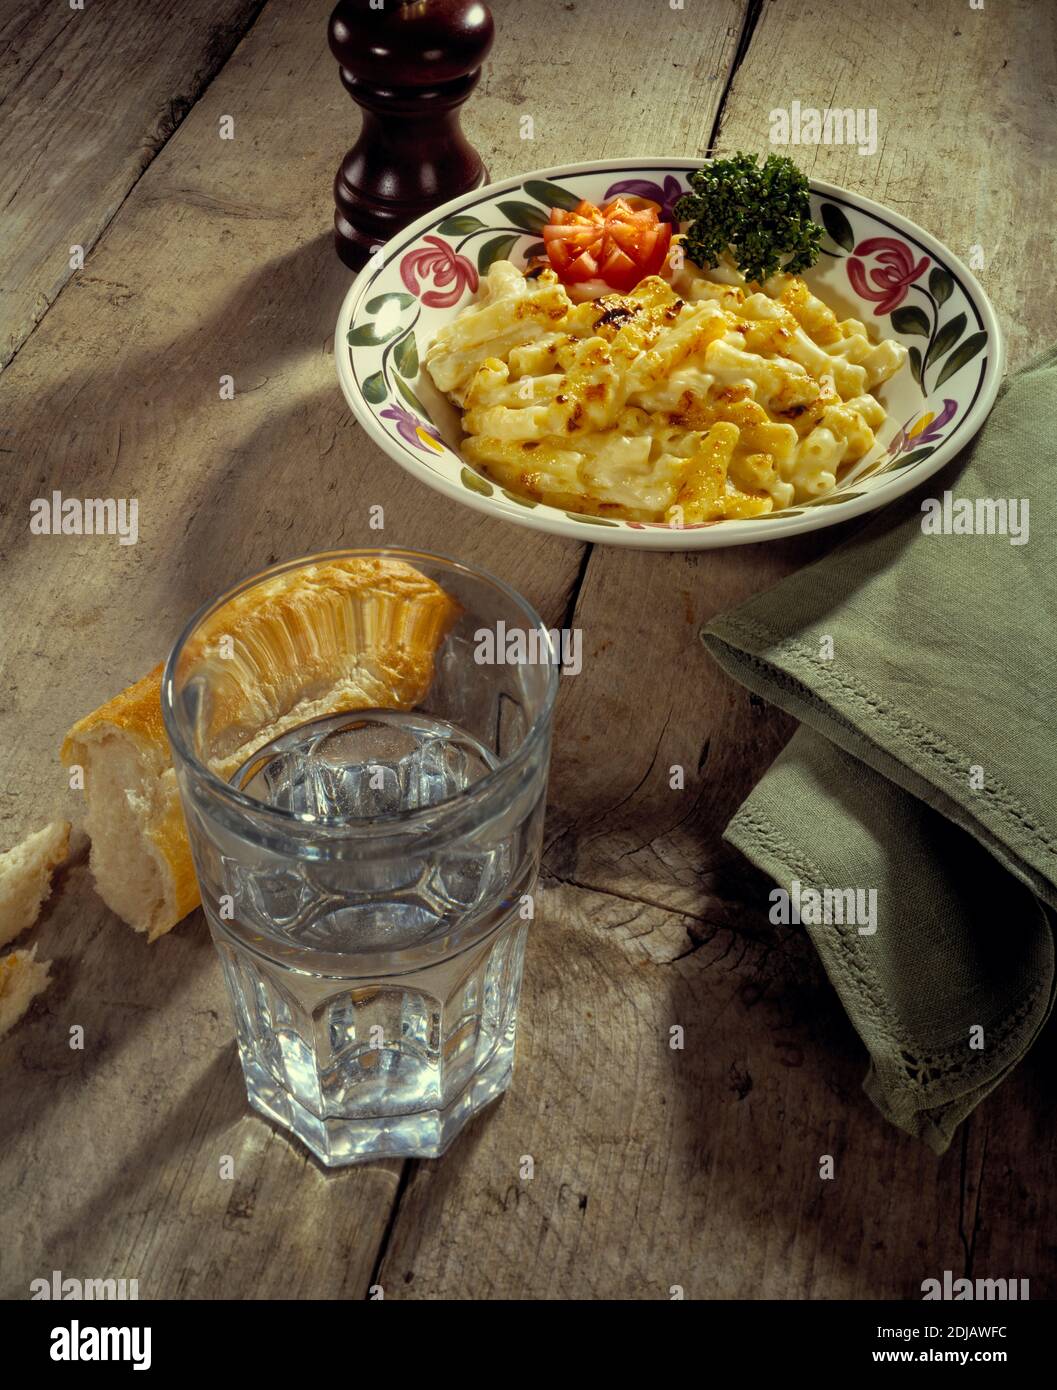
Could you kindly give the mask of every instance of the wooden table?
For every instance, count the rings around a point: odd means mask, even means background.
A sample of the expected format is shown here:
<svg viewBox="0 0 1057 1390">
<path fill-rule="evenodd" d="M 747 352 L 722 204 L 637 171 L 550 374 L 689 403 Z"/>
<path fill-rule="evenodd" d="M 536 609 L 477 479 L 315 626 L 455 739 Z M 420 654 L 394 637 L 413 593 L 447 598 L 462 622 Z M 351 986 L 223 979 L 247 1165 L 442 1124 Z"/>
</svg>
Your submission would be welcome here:
<svg viewBox="0 0 1057 1390">
<path fill-rule="evenodd" d="M 583 545 L 494 522 L 431 493 L 376 450 L 352 419 L 335 382 L 332 331 L 349 276 L 331 250 L 331 179 L 356 121 L 325 40 L 330 0 L 93 0 L 80 12 L 49 0 L 4 0 L 0 7 L 0 553 L 3 676 L 0 686 L 0 844 L 8 846 L 61 811 L 80 813 L 56 756 L 67 725 L 160 660 L 188 614 L 206 597 L 267 563 L 324 548 L 386 543 L 438 549 L 494 571 L 526 593 L 548 621 L 584 630 L 584 672 L 560 685 L 541 911 L 530 939 L 514 1087 L 437 1162 L 383 1162 L 330 1175 L 247 1108 L 221 974 L 200 912 L 150 947 L 97 900 L 83 860 L 64 873 L 37 935 L 56 982 L 0 1048 L 0 1295 L 21 1298 L 40 1274 L 138 1278 L 141 1297 L 361 1297 L 379 1283 L 388 1297 L 668 1298 L 675 1284 L 690 1298 L 919 1298 L 922 1279 L 945 1271 L 1030 1277 L 1033 1298 L 1052 1289 L 1055 1247 L 1054 1029 L 967 1124 L 942 1160 L 886 1125 L 859 1089 L 866 1059 L 802 932 L 767 925 L 765 884 L 720 844 L 723 825 L 790 734 L 791 722 L 718 674 L 697 638 L 708 617 L 825 551 L 838 532 L 737 550 L 667 556 Z M 872 158 L 836 145 L 789 150 L 807 171 L 906 212 L 966 257 L 978 245 L 1015 368 L 1053 337 L 1057 303 L 1050 242 L 1057 183 L 1053 15 L 1047 0 L 1003 0 L 977 12 L 962 0 L 685 0 L 496 0 L 497 44 L 464 122 L 495 178 L 579 158 L 766 150 L 772 106 L 876 107 L 880 142 Z M 29 502 L 56 489 L 68 496 L 138 497 L 140 541 L 29 535 Z M 368 508 L 385 507 L 385 536 L 368 528 Z M 686 790 L 670 790 L 671 765 L 687 769 Z M 822 1154 L 834 1155 L 836 1178 L 819 1181 Z M 521 115 L 534 116 L 535 139 L 519 139 Z M 667 1046 L 673 1024 L 686 1030 L 682 1052 Z"/>
</svg>

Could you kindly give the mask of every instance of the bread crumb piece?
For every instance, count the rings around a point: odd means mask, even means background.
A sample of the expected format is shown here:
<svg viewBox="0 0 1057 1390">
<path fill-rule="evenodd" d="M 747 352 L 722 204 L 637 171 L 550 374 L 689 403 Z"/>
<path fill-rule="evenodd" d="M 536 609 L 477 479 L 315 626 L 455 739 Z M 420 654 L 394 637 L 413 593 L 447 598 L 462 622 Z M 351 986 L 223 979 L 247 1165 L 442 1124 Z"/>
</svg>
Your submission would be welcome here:
<svg viewBox="0 0 1057 1390">
<path fill-rule="evenodd" d="M 52 871 L 67 858 L 71 824 L 63 821 L 52 823 L 9 851 L 0 854 L 0 946 L 6 945 L 34 923 L 50 890 Z"/>
<path fill-rule="evenodd" d="M 36 947 L 26 950 L 15 950 L 0 959 L 0 1037 L 4 1036 L 22 1017 L 31 1003 L 48 985 L 51 962 L 35 961 Z"/>
</svg>

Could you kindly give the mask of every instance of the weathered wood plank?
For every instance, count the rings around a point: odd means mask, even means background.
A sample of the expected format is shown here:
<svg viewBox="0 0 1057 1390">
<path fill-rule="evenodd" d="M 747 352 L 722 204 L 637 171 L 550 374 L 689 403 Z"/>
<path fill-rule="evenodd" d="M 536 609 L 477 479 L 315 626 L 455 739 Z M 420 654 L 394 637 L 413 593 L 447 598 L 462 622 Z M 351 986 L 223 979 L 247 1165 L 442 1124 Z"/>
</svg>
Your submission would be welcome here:
<svg viewBox="0 0 1057 1390">
<path fill-rule="evenodd" d="M 147 6 L 134 0 L 114 0 L 77 9 L 51 0 L 21 0 L 0 10 L 0 369 L 12 357 L 71 276 L 71 247 L 80 246 L 85 258 L 133 185 L 213 77 L 257 15 L 264 0 L 171 0 Z"/>
<path fill-rule="evenodd" d="M 158 661 L 193 608 L 222 587 L 276 559 L 340 545 L 406 544 L 451 551 L 511 579 L 557 623 L 578 573 L 580 546 L 495 524 L 428 491 L 376 451 L 352 422 L 337 385 L 330 339 L 349 276 L 332 252 L 332 174 L 351 137 L 352 110 L 325 42 L 329 0 L 307 6 L 271 5 L 134 189 L 93 253 L 88 273 L 76 276 L 0 380 L 1 441 L 10 482 L 0 519 L 5 631 L 2 654 L 0 844 L 9 845 L 60 809 L 79 814 L 56 760 L 57 744 L 69 722 Z M 395 1189 L 397 1164 L 325 1176 L 293 1145 L 247 1114 L 221 975 L 199 913 L 150 949 L 104 910 L 80 868 L 72 873 L 39 932 L 40 955 L 54 960 L 58 983 L 14 1034 L 0 1043 L 0 1112 L 18 1140 L 0 1158 L 0 1179 L 14 1195 L 5 1220 L 19 1235 L 0 1255 L 0 1283 L 7 1296 L 25 1296 L 30 1278 L 52 1269 L 139 1278 L 141 1296 L 364 1295 Z M 68 496 L 138 497 L 141 538 L 134 547 L 101 537 L 33 537 L 28 531 L 29 501 L 56 488 Z M 66 1046 L 74 1022 L 87 1030 L 83 1055 Z M 368 528 L 368 507 L 385 507 L 385 532 Z M 220 115 L 234 116 L 235 140 L 218 140 Z M 222 374 L 235 377 L 235 399 L 219 398 Z M 218 1177 L 223 1154 L 236 1160 L 233 1181 Z"/>
<path fill-rule="evenodd" d="M 2 1105 L 5 1142 L 0 1164 L 10 1188 L 0 1252 L 0 1294 L 7 1299 L 29 1297 L 31 1280 L 59 1269 L 69 1276 L 138 1279 L 140 1297 L 361 1296 L 370 1279 L 376 1245 L 397 1187 L 399 1164 L 375 1164 L 357 1176 L 354 1192 L 329 1179 L 303 1150 L 251 1116 L 234 1048 L 229 1006 L 201 913 L 152 947 L 108 915 L 94 898 L 85 864 L 68 871 L 40 929 L 42 956 L 55 958 L 55 980 L 35 1011 L 3 1044 Z M 69 1029 L 84 1028 L 83 1050 L 71 1049 Z"/>
<path fill-rule="evenodd" d="M 815 553 L 808 541 L 720 554 L 716 560 L 593 552 L 575 617 L 585 636 L 584 674 L 563 684 L 552 786 L 548 889 L 531 940 L 514 1089 L 438 1163 L 414 1165 L 381 1266 L 386 1296 L 665 1297 L 676 1283 L 691 1297 L 916 1297 L 923 1277 L 976 1260 L 977 1273 L 1034 1275 L 1053 1255 L 1053 1102 L 1043 1100 L 1045 1045 L 986 1105 L 962 1149 L 940 1161 L 886 1128 L 861 1093 L 862 1054 L 804 937 L 766 927 L 761 882 L 731 866 L 717 846 L 720 827 L 789 730 L 712 671 L 695 637 L 705 618 Z M 580 547 L 489 522 L 430 494 L 382 457 L 350 422 L 335 385 L 329 339 L 346 278 L 329 248 L 330 180 L 354 124 L 324 41 L 329 0 L 297 10 L 274 3 L 138 184 L 94 252 L 0 381 L 0 445 L 15 482 L 0 511 L 6 633 L 0 657 L 0 843 L 9 843 L 51 815 L 66 795 L 53 752 L 69 721 L 157 660 L 194 604 L 257 565 L 332 544 L 419 544 L 487 565 L 520 587 L 556 622 L 576 586 Z M 39 932 L 42 956 L 56 959 L 57 984 L 0 1050 L 0 1112 L 12 1137 L 0 1158 L 0 1183 L 9 1194 L 0 1253 L 0 1295 L 24 1297 L 31 1277 L 53 1270 L 140 1278 L 142 1296 L 363 1296 L 397 1191 L 395 1163 L 328 1176 L 246 1110 L 222 984 L 200 914 L 149 948 L 94 901 L 82 865 L 70 871 Z M 819 150 L 819 173 L 899 204 L 950 242 L 981 240 L 1000 313 L 1028 292 L 1023 241 L 1042 221 L 1046 166 L 1040 133 L 1054 74 L 1032 52 L 1024 0 L 999 24 L 949 1 L 938 24 L 904 4 L 899 48 L 866 3 L 824 7 L 767 4 L 722 123 L 722 149 L 764 147 L 769 107 L 789 101 L 887 106 L 886 191 Z M 497 178 L 530 167 L 614 153 L 702 151 L 737 43 L 742 5 L 700 0 L 677 12 L 655 2 L 497 5 L 498 46 L 464 121 Z M 53 489 L 140 498 L 140 544 L 28 537 L 28 501 Z M 929 92 L 992 73 L 995 108 L 1009 124 L 1000 151 L 980 135 L 987 102 L 952 116 Z M 999 265 L 970 223 L 968 172 L 982 169 L 995 217 L 1019 194 L 1018 227 L 994 219 Z M 702 771 L 677 795 L 662 774 L 675 762 Z M 385 505 L 385 533 L 367 529 L 367 507 Z M 216 139 L 220 114 L 235 115 L 235 141 Z M 822 1153 L 836 1157 L 835 1182 L 817 1181 Z M 584 98 L 583 63 L 608 79 Z M 87 1028 L 84 1053 L 66 1045 L 74 1022 Z M 1030 191 L 1019 188 L 1020 153 L 1037 176 Z M 218 399 L 219 375 L 235 376 L 235 400 Z M 521 115 L 534 115 L 535 141 L 521 141 Z M 668 1047 L 673 1024 L 687 1032 L 683 1051 Z M 1021 96 L 1003 74 L 1038 82 Z M 220 1178 L 222 1156 L 234 1157 L 234 1180 Z M 990 21 L 986 46 L 969 24 Z M 939 143 L 954 172 L 928 153 Z"/>
<path fill-rule="evenodd" d="M 443 1162 L 414 1164 L 379 1276 L 387 1298 L 468 1298 L 667 1299 L 677 1284 L 688 1298 L 918 1299 L 923 1278 L 966 1267 L 958 1215 L 962 1158 L 956 1147 L 941 1160 L 882 1124 L 860 1088 L 863 1063 L 807 938 L 790 928 L 762 940 L 712 925 L 695 945 L 700 924 L 672 912 L 558 884 L 545 891 L 530 943 L 514 1088 L 489 1114 L 478 1118 Z M 976 1272 L 995 1276 L 1052 1270 L 1052 1212 L 1046 1198 L 1056 1174 L 1051 1129 L 1025 1117 L 1042 1114 L 1046 1067 L 1041 1056 L 1028 1063 L 1029 1081 L 1009 1114 L 1017 1140 L 1049 1135 L 1030 1168 L 1020 1159 L 1014 1176 L 1003 1171 L 1015 1151 L 1004 1143 L 997 1174 L 992 1127 L 985 1179 L 990 1193 L 1002 1196 L 977 1238 Z M 1028 1235 L 1020 1224 L 1026 1215 L 1044 1215 L 1050 1225 Z M 824 1155 L 834 1158 L 834 1180 L 819 1181 Z M 674 1025 L 686 1032 L 682 1051 L 669 1047 Z M 1041 1278 L 1032 1296 L 1046 1296 Z"/>
<path fill-rule="evenodd" d="M 937 1161 L 886 1126 L 859 1091 L 866 1058 L 804 942 L 776 939 L 762 909 L 766 885 L 718 841 L 726 821 L 789 735 L 792 723 L 724 678 L 702 652 L 697 633 L 708 618 L 825 551 L 840 531 L 776 545 L 669 558 L 594 547 L 573 619 L 584 635 L 584 674 L 563 682 L 552 776 L 547 869 L 563 886 L 558 908 L 534 934 L 519 1072 L 500 1119 L 466 1141 L 465 1172 L 418 1165 L 397 1216 L 382 1281 L 415 1297 L 458 1286 L 466 1295 L 665 1297 L 672 1282 L 701 1297 L 919 1297 L 921 1279 L 948 1269 L 1042 1277 L 1053 1258 L 1053 1104 L 1040 1102 L 1041 1054 L 1006 1083 L 965 1130 L 964 1145 Z M 968 258 L 973 245 L 984 248 L 983 279 L 1007 328 L 1013 366 L 1047 343 L 1057 311 L 1057 296 L 1037 257 L 1037 236 L 1057 193 L 1052 24 L 1044 41 L 1038 7 L 1024 0 L 995 13 L 953 3 L 889 5 L 882 20 L 869 0 L 831 6 L 766 3 L 722 112 L 717 153 L 768 149 L 769 111 L 792 104 L 877 108 L 880 140 L 875 158 L 833 147 L 788 149 L 805 170 L 899 208 Z M 704 945 L 677 963 L 641 959 L 642 943 L 681 932 Z M 688 140 L 649 131 L 649 147 L 704 154 L 707 125 Z M 668 1057 L 665 1038 L 671 1023 L 687 1026 L 687 1052 Z M 536 1155 L 539 1180 L 519 1181 L 518 1154 Z M 837 1180 L 818 1180 L 821 1153 L 836 1156 Z M 685 769 L 685 790 L 670 787 L 673 766 Z M 655 11 L 651 37 L 663 35 L 666 18 Z M 796 965 L 808 973 L 808 987 L 788 977 Z"/>
<path fill-rule="evenodd" d="M 925 9 L 907 0 L 881 26 L 868 4 L 847 4 L 835 15 L 778 1 L 766 5 L 721 117 L 718 153 L 768 149 L 769 112 L 775 105 L 860 106 L 878 111 L 878 153 L 871 158 L 837 145 L 788 148 L 804 170 L 899 208 L 968 258 L 974 245 L 984 253 L 981 275 L 1007 333 L 1011 368 L 1041 349 L 1051 339 L 1057 296 L 1036 255 L 1038 225 L 1057 194 L 1057 125 L 1053 118 L 1054 47 L 1040 42 L 1036 62 L 1029 55 L 1039 39 L 1039 9 L 1027 0 L 997 16 L 950 3 Z M 703 879 L 711 870 L 700 854 L 771 757 L 788 732 L 699 655 L 696 634 L 708 618 L 826 550 L 843 527 L 793 542 L 656 560 L 598 546 L 592 555 L 577 616 L 598 652 L 594 677 L 639 756 L 598 760 L 591 745 L 590 696 L 583 685 L 567 695 L 580 727 L 560 749 L 556 825 L 572 827 L 556 841 L 556 871 L 597 888 L 641 891 L 646 881 L 680 910 L 696 910 L 678 880 L 690 859 Z M 702 803 L 693 817 L 684 820 L 688 794 L 667 791 L 668 767 L 694 764 L 708 740 L 710 753 L 705 775 L 687 783 Z M 973 93 L 968 113 L 945 96 L 954 91 Z M 616 807 L 593 815 L 586 835 L 577 831 L 588 808 Z M 636 660 L 647 642 L 651 661 Z"/>
</svg>

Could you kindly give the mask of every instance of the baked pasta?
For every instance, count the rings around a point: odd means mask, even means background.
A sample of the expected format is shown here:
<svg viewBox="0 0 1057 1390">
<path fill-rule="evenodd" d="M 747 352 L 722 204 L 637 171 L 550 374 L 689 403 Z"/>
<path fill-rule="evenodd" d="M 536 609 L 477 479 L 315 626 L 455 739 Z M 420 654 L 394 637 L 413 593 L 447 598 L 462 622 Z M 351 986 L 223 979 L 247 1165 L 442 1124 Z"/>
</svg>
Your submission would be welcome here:
<svg viewBox="0 0 1057 1390">
<path fill-rule="evenodd" d="M 887 412 L 872 392 L 904 364 L 907 349 L 893 340 L 872 343 L 862 322 L 839 319 L 796 275 L 775 274 L 762 285 L 747 282 L 730 260 L 705 273 L 687 261 L 669 277 L 647 276 L 631 291 L 575 304 L 549 267 L 526 273 L 504 260 L 492 265 L 476 300 L 440 331 L 427 352 L 425 364 L 434 384 L 462 410 L 463 454 L 477 468 L 513 493 L 569 511 L 677 526 L 758 515 L 815 499 L 834 487 L 842 471 L 868 453 Z"/>
</svg>

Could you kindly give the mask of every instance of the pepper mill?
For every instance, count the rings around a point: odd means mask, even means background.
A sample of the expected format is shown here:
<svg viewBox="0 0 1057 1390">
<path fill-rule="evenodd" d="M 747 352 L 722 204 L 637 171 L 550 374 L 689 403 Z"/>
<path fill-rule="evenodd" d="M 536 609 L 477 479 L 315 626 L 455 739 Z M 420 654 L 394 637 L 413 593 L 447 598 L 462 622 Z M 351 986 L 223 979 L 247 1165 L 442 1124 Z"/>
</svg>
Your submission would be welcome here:
<svg viewBox="0 0 1057 1390">
<path fill-rule="evenodd" d="M 353 269 L 361 268 L 375 248 L 432 208 L 487 181 L 487 173 L 481 159 L 460 130 L 459 109 L 479 80 L 481 66 L 493 42 L 494 26 L 489 7 L 474 0 L 339 0 L 329 22 L 329 46 L 340 64 L 341 81 L 363 112 L 361 135 L 345 157 L 335 178 L 335 243 L 340 258 Z"/>
</svg>

